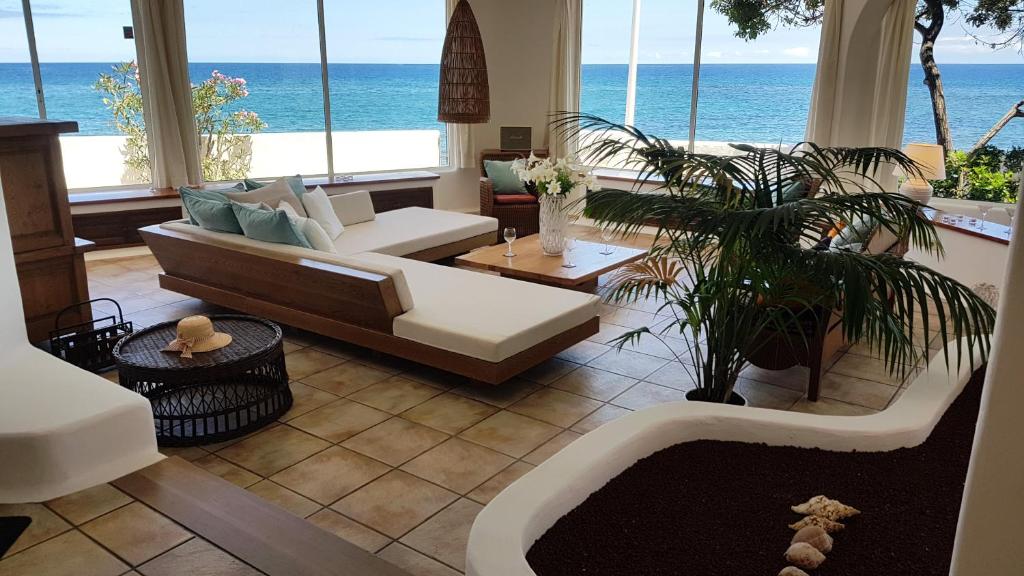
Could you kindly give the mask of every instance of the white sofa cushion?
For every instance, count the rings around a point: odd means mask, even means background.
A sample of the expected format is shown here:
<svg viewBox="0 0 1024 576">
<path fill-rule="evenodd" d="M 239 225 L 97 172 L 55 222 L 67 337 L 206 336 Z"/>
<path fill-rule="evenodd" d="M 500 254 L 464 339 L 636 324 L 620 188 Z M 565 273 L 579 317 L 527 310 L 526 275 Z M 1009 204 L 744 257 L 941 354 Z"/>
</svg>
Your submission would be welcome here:
<svg viewBox="0 0 1024 576">
<path fill-rule="evenodd" d="M 346 226 L 346 232 L 334 241 L 339 254 L 353 254 L 361 252 L 374 252 L 397 256 L 402 256 L 435 247 L 489 233 L 496 233 L 498 225 L 497 219 L 476 215 L 417 207 L 410 207 L 377 214 L 374 220 Z"/>
<path fill-rule="evenodd" d="M 334 210 L 334 208 L 327 195 L 319 185 L 314 190 L 303 195 L 301 200 L 310 218 L 316 221 L 333 241 L 344 232 L 344 227 Z"/>
<path fill-rule="evenodd" d="M 262 187 L 248 191 L 223 192 L 230 200 L 240 203 L 264 203 L 273 208 L 278 208 L 281 202 L 286 202 L 294 208 L 297 214 L 307 218 L 307 214 L 299 198 L 292 189 L 284 177 Z"/>
<path fill-rule="evenodd" d="M 510 279 L 488 274 L 375 253 L 364 253 L 351 256 L 355 260 L 400 268 L 416 298 L 416 307 L 394 318 L 393 332 L 396 336 L 423 344 L 491 362 L 499 362 L 599 315 L 599 298 L 594 295 Z"/>
<path fill-rule="evenodd" d="M 346 226 L 374 220 L 376 216 L 373 206 L 371 196 L 368 190 L 357 191 L 329 196 L 331 204 L 340 222 Z"/>
<path fill-rule="evenodd" d="M 294 227 L 302 233 L 306 240 L 314 250 L 332 253 L 336 253 L 336 249 L 331 238 L 323 229 L 317 221 L 310 217 L 305 218 L 298 215 L 290 204 L 282 202 L 279 209 L 287 214 L 289 219 Z"/>
<path fill-rule="evenodd" d="M 411 310 L 414 306 L 414 301 L 402 270 L 392 265 L 385 265 L 362 259 L 357 260 L 335 254 L 297 246 L 259 241 L 240 235 L 209 231 L 181 220 L 160 224 L 161 228 L 194 236 L 197 240 L 213 245 L 231 249 L 240 250 L 263 256 L 301 258 L 342 266 L 365 272 L 390 276 L 394 283 L 403 311 Z"/>
</svg>

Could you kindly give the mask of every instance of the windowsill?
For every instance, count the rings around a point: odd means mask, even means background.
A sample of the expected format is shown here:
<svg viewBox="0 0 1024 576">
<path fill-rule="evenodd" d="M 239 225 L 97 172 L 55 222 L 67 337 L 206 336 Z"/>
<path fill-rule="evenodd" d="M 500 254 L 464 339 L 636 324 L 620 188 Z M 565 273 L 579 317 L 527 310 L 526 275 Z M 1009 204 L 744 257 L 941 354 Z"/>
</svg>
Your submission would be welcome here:
<svg viewBox="0 0 1024 576">
<path fill-rule="evenodd" d="M 337 188 L 436 180 L 440 178 L 439 174 L 424 170 L 358 174 L 347 176 L 336 176 L 332 179 L 325 177 L 312 177 L 303 179 L 303 183 L 308 187 L 320 186 L 326 188 Z M 73 206 L 97 204 L 107 204 L 179 198 L 178 191 L 172 188 L 118 188 L 109 190 L 93 189 L 87 192 L 69 193 L 69 203 Z"/>
</svg>

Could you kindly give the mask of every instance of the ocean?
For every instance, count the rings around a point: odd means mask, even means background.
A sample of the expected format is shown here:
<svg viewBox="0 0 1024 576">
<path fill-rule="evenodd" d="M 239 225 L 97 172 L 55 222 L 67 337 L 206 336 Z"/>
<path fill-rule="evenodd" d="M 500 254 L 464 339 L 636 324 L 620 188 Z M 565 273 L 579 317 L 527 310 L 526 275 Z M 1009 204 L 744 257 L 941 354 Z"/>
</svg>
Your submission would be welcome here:
<svg viewBox="0 0 1024 576">
<path fill-rule="evenodd" d="M 815 69 L 814 64 L 709 64 L 702 67 L 696 139 L 739 142 L 790 143 L 802 141 Z M 438 65 L 364 64 L 330 64 L 328 69 L 332 103 L 333 130 L 442 129 L 436 119 Z M 213 70 L 246 79 L 250 94 L 240 105 L 258 113 L 267 124 L 266 132 L 318 131 L 323 129 L 323 104 L 319 64 L 227 63 L 191 63 L 192 79 L 206 78 Z M 1024 65 L 941 64 L 954 141 L 958 148 L 969 148 L 1012 104 L 1024 97 Z M 100 73 L 110 70 L 112 63 L 43 63 L 41 69 L 49 117 L 77 120 L 83 135 L 116 134 L 109 114 L 92 85 Z M 687 139 L 691 75 L 690 65 L 639 65 L 635 124 L 646 131 L 666 139 Z M 621 122 L 625 106 L 627 69 L 625 65 L 583 65 L 581 110 Z M 0 116 L 37 114 L 30 64 L 0 63 Z M 919 67 L 914 64 L 910 73 L 905 141 L 934 142 L 930 102 Z M 1024 120 L 1013 120 L 992 143 L 1002 147 L 1024 146 Z"/>
</svg>

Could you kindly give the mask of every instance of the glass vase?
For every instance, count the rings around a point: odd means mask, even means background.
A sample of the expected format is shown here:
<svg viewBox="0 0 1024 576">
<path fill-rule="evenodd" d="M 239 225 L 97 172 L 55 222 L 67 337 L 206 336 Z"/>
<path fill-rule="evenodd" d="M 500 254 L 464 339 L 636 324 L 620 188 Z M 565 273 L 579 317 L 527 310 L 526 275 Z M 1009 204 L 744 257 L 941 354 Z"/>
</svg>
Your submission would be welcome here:
<svg viewBox="0 0 1024 576">
<path fill-rule="evenodd" d="M 560 195 L 543 194 L 540 196 L 539 231 L 541 244 L 544 254 L 551 256 L 559 256 L 564 252 L 566 231 L 568 224 L 568 213 L 565 206 L 566 202 L 565 196 Z"/>
</svg>

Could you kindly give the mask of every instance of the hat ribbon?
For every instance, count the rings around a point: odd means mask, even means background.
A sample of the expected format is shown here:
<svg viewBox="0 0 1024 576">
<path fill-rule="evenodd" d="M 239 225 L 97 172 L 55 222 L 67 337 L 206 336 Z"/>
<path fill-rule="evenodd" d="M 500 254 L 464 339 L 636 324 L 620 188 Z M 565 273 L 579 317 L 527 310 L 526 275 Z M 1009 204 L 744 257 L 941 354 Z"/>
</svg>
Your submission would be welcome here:
<svg viewBox="0 0 1024 576">
<path fill-rule="evenodd" d="M 192 351 L 193 347 L 212 338 L 215 334 L 211 334 L 206 336 L 201 337 L 183 338 L 179 336 L 168 344 L 163 350 L 168 352 L 181 351 L 181 358 L 192 358 Z"/>
</svg>

